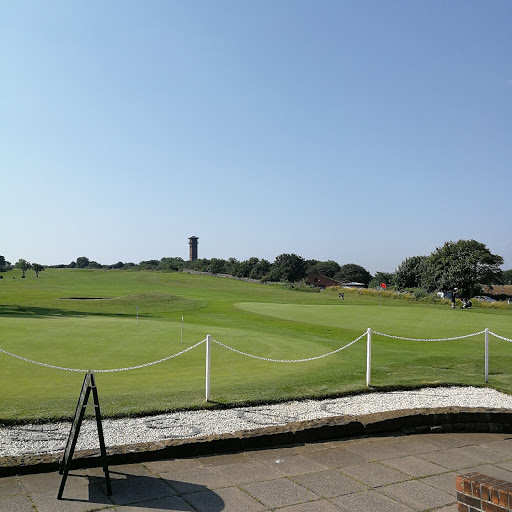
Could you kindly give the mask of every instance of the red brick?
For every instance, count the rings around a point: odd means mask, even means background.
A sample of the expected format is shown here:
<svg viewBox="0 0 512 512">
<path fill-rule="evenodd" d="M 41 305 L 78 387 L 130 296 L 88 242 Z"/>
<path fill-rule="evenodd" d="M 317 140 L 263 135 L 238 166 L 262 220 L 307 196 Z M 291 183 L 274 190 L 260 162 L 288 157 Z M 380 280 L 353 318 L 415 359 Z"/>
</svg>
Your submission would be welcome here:
<svg viewBox="0 0 512 512">
<path fill-rule="evenodd" d="M 482 511 L 485 512 L 509 512 L 509 510 L 503 507 L 487 502 L 483 501 L 485 502 L 482 502 Z"/>
<path fill-rule="evenodd" d="M 472 481 L 472 486 L 471 494 L 475 497 L 481 498 L 481 493 L 480 482 L 478 481 Z"/>
<path fill-rule="evenodd" d="M 456 478 L 456 490 L 459 491 L 463 492 L 464 490 L 464 475 L 457 475 Z"/>
<path fill-rule="evenodd" d="M 477 482 L 480 488 L 480 497 L 483 499 L 490 501 L 489 492 L 489 487 L 492 486 L 495 481 L 495 478 L 485 475 L 480 475 Z"/>
<path fill-rule="evenodd" d="M 503 506 L 504 507 L 508 507 L 508 499 L 509 495 L 507 491 L 502 489 L 504 488 L 502 486 L 499 491 L 499 505 Z"/>
<path fill-rule="evenodd" d="M 482 503 L 481 499 L 470 496 L 460 492 L 457 492 L 457 498 L 458 502 L 480 509 L 481 509 L 481 505 Z"/>
<path fill-rule="evenodd" d="M 490 489 L 490 499 L 489 501 L 494 504 L 499 504 L 499 490 L 493 487 L 491 488 Z"/>
<path fill-rule="evenodd" d="M 490 489 L 492 485 L 492 481 L 487 481 L 489 482 L 482 482 L 481 485 L 481 496 L 483 500 L 490 501 Z"/>
<path fill-rule="evenodd" d="M 469 508 L 468 506 L 464 504 L 459 502 L 458 505 L 458 512 L 469 512 Z"/>
</svg>

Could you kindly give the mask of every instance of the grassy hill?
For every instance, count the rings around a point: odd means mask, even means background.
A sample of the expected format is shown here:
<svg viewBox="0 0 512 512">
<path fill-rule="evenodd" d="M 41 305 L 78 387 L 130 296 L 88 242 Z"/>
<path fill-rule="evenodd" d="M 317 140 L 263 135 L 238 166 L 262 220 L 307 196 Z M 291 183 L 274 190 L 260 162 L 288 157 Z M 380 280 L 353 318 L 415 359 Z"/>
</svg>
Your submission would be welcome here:
<svg viewBox="0 0 512 512">
<path fill-rule="evenodd" d="M 488 328 L 505 337 L 512 338 L 512 311 L 487 309 L 453 310 L 447 305 L 432 305 L 393 299 L 384 294 L 379 304 L 378 296 L 347 291 L 344 302 L 333 292 L 303 293 L 276 285 L 264 285 L 213 277 L 173 273 L 64 269 L 48 269 L 37 278 L 31 272 L 24 280 L 14 271 L 5 273 L 0 283 L 0 348 L 29 359 L 61 367 L 83 369 L 111 369 L 135 366 L 161 359 L 184 350 L 211 335 L 215 340 L 246 353 L 277 359 L 299 359 L 319 356 L 349 343 L 368 329 L 409 338 L 444 338 L 469 334 Z M 302 363 L 276 363 L 245 357 L 213 343 L 212 350 L 211 403 L 205 404 L 205 344 L 163 363 L 136 370 L 96 374 L 103 415 L 137 414 L 185 408 L 274 401 L 292 398 L 328 396 L 365 390 L 366 344 L 364 338 L 333 356 Z M 398 340 L 377 336 L 373 337 L 372 384 L 377 389 L 442 384 L 484 385 L 483 335 L 459 340 L 426 342 Z M 58 370 L 32 364 L 0 353 L 0 422 L 72 417 L 84 373 Z M 491 337 L 490 386 L 512 394 L 512 343 Z M 183 317 L 183 344 L 180 338 Z"/>
</svg>

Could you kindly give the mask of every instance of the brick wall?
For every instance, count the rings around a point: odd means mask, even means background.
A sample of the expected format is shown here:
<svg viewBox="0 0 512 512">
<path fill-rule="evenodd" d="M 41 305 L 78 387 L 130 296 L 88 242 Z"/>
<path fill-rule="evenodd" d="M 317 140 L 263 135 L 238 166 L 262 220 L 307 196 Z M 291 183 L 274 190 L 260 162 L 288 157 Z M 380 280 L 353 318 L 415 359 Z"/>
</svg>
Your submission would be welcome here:
<svg viewBox="0 0 512 512">
<path fill-rule="evenodd" d="M 476 472 L 471 473 L 464 474 L 456 476 L 456 484 L 458 507 L 459 512 L 512 512 L 512 483 L 495 478 Z"/>
</svg>

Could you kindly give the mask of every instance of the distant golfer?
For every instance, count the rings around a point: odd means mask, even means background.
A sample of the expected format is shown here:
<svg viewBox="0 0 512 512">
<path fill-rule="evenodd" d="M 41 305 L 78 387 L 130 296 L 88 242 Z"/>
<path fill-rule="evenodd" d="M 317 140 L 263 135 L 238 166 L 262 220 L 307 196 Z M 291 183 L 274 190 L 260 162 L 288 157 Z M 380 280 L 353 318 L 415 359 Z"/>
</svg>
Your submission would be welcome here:
<svg viewBox="0 0 512 512">
<path fill-rule="evenodd" d="M 452 310 L 453 309 L 455 309 L 456 294 L 458 290 L 456 289 L 458 288 L 454 288 L 452 292 L 451 303 Z"/>
</svg>

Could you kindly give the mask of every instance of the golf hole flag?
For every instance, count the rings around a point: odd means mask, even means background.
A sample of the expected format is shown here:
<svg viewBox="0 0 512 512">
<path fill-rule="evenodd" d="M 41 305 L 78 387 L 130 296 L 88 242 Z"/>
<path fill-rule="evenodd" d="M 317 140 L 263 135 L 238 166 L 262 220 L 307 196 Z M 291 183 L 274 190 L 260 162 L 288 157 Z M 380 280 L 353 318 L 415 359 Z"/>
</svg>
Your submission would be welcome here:
<svg viewBox="0 0 512 512">
<path fill-rule="evenodd" d="M 385 283 L 381 283 L 381 287 L 382 289 L 386 289 L 386 284 Z"/>
</svg>

